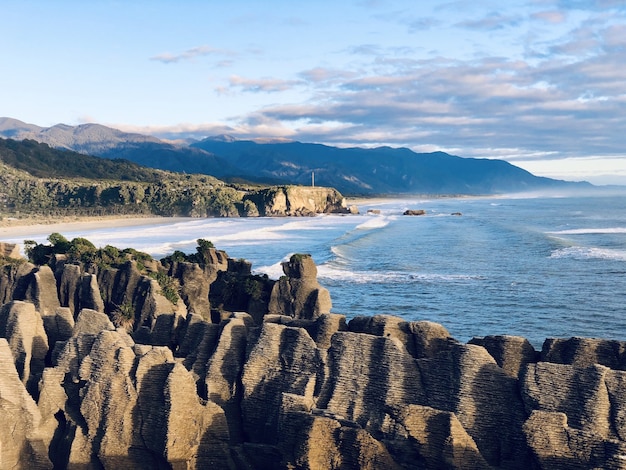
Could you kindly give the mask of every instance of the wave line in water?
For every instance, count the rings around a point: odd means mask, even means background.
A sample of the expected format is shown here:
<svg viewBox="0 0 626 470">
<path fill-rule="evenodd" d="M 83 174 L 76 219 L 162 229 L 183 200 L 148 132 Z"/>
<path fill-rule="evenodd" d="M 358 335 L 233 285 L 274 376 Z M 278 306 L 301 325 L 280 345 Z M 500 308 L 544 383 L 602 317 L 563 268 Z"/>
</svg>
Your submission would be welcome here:
<svg viewBox="0 0 626 470">
<path fill-rule="evenodd" d="M 427 282 L 462 282 L 484 280 L 484 276 L 464 274 L 445 274 L 395 271 L 378 272 L 374 271 L 354 271 L 338 269 L 327 264 L 318 265 L 318 278 L 322 280 L 347 282 L 359 284 L 377 283 L 375 284 L 388 283 Z"/>
<path fill-rule="evenodd" d="M 626 233 L 626 227 L 611 227 L 607 228 L 590 228 L 570 229 L 558 231 L 552 231 L 546 233 L 557 235 L 574 235 L 597 234 L 619 234 Z"/>
<path fill-rule="evenodd" d="M 282 266 L 282 260 L 272 265 L 263 266 L 253 269 L 253 274 L 265 274 L 271 279 L 277 280 L 284 274 Z"/>
<path fill-rule="evenodd" d="M 555 250 L 550 254 L 550 258 L 560 259 L 561 258 L 569 258 L 582 260 L 591 259 L 613 260 L 620 261 L 626 261 L 626 251 L 622 250 L 614 250 L 603 248 L 589 247 L 573 246 Z"/>
<path fill-rule="evenodd" d="M 389 224 L 392 218 L 385 216 L 372 216 L 370 219 L 356 226 L 354 230 L 367 230 L 383 228 Z"/>
</svg>

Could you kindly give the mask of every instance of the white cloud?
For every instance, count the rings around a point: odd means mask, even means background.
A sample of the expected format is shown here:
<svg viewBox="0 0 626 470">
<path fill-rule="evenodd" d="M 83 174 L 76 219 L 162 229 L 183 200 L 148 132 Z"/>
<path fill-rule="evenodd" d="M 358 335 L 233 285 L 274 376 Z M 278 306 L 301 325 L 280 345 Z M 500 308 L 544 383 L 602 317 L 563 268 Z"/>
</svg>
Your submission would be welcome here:
<svg viewBox="0 0 626 470">
<path fill-rule="evenodd" d="M 467 20 L 457 23 L 457 26 L 464 28 L 480 30 L 494 30 L 517 25 L 521 22 L 521 17 L 510 15 L 503 15 L 498 12 L 492 12 L 487 15 L 474 20 Z"/>
<path fill-rule="evenodd" d="M 250 79 L 234 75 L 229 78 L 229 83 L 231 87 L 238 88 L 246 92 L 264 92 L 268 93 L 285 91 L 301 84 L 303 82 L 295 80 L 287 80 L 272 78 Z"/>
<path fill-rule="evenodd" d="M 554 24 L 560 24 L 564 22 L 566 18 L 566 12 L 559 10 L 546 10 L 542 11 L 536 12 L 532 14 L 532 18 L 540 20 L 547 23 Z"/>
<path fill-rule="evenodd" d="M 300 76 L 307 81 L 315 83 L 335 83 L 354 78 L 358 75 L 355 72 L 343 70 L 320 67 L 315 67 L 315 68 L 301 72 Z"/>
<path fill-rule="evenodd" d="M 161 62 L 166 64 L 177 63 L 182 61 L 189 60 L 199 57 L 220 54 L 220 55 L 227 54 L 231 54 L 226 51 L 221 50 L 208 46 L 204 45 L 189 49 L 179 54 L 163 53 L 149 58 L 152 60 Z"/>
<path fill-rule="evenodd" d="M 535 63 L 497 58 L 468 61 L 441 59 L 405 61 L 401 64 L 390 64 L 386 75 L 375 74 L 377 66 L 375 59 L 356 76 L 354 70 L 312 69 L 301 73 L 310 87 L 311 99 L 303 102 L 270 105 L 239 119 L 252 129 L 260 122 L 268 129 L 267 122 L 280 123 L 291 130 L 291 136 L 300 140 L 314 137 L 319 141 L 360 144 L 385 143 L 395 145 L 460 149 L 462 155 L 498 156 L 517 160 L 524 155 L 552 154 L 557 158 L 570 158 L 576 156 L 611 154 L 626 146 L 626 139 L 622 130 L 626 125 L 626 117 L 623 112 L 626 75 L 622 66 L 622 52 L 617 48 L 606 50 L 600 49 L 594 55 L 577 57 L 575 61 L 545 60 Z M 236 78 L 230 84 L 251 91 L 279 91 L 302 84 L 274 79 L 253 80 Z M 603 29 L 601 36 L 617 41 L 618 33 Z M 344 124 L 326 126 L 330 122 Z"/>
</svg>

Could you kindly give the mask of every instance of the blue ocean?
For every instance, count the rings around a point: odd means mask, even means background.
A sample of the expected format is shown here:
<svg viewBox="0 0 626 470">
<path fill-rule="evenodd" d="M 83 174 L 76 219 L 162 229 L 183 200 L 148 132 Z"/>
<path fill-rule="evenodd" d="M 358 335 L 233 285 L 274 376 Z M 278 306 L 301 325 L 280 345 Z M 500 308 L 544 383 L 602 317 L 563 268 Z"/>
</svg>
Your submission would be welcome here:
<svg viewBox="0 0 626 470">
<path fill-rule="evenodd" d="M 410 320 L 428 320 L 443 324 L 455 338 L 464 342 L 475 336 L 508 334 L 526 337 L 538 349 L 546 338 L 580 336 L 626 340 L 626 195 L 597 194 L 583 196 L 535 195 L 488 197 L 377 199 L 359 201 L 360 215 L 326 215 L 309 218 L 192 219 L 157 225 L 65 233 L 66 237 L 84 236 L 99 246 L 133 247 L 159 258 L 176 250 L 194 252 L 197 238 L 206 238 L 235 258 L 245 258 L 253 263 L 253 271 L 277 278 L 282 274 L 280 263 L 294 253 L 310 253 L 317 264 L 319 282 L 330 291 L 334 311 L 350 318 L 359 315 L 390 314 Z M 405 209 L 425 209 L 426 216 L 403 216 Z M 45 236 L 27 237 L 15 241 L 31 238 L 43 242 Z"/>
</svg>

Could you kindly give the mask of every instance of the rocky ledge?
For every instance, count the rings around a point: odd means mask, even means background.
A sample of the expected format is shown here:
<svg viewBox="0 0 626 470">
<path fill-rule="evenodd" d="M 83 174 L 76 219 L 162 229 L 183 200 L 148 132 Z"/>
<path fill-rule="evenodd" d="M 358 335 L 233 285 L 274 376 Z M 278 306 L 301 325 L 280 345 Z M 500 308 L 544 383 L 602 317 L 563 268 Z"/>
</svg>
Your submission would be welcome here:
<svg viewBox="0 0 626 470">
<path fill-rule="evenodd" d="M 457 341 L 439 324 L 380 315 L 352 318 L 332 313 L 330 295 L 317 281 L 315 264 L 308 255 L 293 256 L 284 266 L 285 276 L 276 282 L 250 274 L 250 265 L 211 247 L 202 262 L 176 261 L 139 266 L 132 260 L 119 269 L 71 262 L 57 254 L 43 267 L 24 262 L 4 264 L 0 278 L 0 450 L 0 468 L 68 468 L 373 469 L 525 469 L 626 468 L 626 342 L 579 338 L 547 340 L 539 352 L 524 338 L 507 336 L 476 338 L 466 344 Z M 164 271 L 177 282 L 178 302 L 149 274 Z"/>
<path fill-rule="evenodd" d="M 358 209 L 354 206 L 348 207 L 342 195 L 336 189 L 321 187 L 291 186 L 277 186 L 264 189 L 245 195 L 243 199 L 245 208 L 246 201 L 251 202 L 258 210 L 258 215 L 263 216 L 311 216 L 322 213 L 358 213 Z"/>
</svg>

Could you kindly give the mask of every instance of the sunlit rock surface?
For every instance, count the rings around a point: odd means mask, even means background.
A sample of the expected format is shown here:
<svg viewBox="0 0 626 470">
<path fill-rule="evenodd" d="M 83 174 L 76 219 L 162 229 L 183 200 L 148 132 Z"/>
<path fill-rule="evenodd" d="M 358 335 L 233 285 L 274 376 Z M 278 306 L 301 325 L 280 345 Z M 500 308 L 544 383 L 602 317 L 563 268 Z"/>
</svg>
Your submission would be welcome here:
<svg viewBox="0 0 626 470">
<path fill-rule="evenodd" d="M 93 268 L 56 261 L 55 269 L 24 264 L 5 266 L 0 279 L 0 417 L 0 469 L 62 468 L 387 469 L 523 469 L 626 468 L 626 342 L 584 338 L 548 339 L 538 352 L 523 338 L 508 336 L 475 337 L 466 345 L 452 338 L 444 326 L 425 320 L 412 322 L 382 314 L 349 319 L 331 312 L 330 295 L 318 282 L 315 264 L 308 255 L 298 255 L 284 265 L 285 276 L 278 282 L 252 275 L 248 265 L 214 249 L 204 266 L 186 262 L 171 265 L 168 272 L 177 283 L 179 298 L 171 298 L 155 280 L 131 262 L 120 269 Z M 148 272 L 164 270 L 155 264 Z"/>
</svg>

